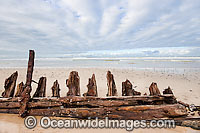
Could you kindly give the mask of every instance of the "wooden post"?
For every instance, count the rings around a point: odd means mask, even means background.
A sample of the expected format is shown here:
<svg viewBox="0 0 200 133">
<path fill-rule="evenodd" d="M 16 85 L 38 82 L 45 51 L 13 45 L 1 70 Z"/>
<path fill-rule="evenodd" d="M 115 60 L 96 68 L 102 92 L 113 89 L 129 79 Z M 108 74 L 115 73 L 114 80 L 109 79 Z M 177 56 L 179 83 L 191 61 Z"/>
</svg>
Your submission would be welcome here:
<svg viewBox="0 0 200 133">
<path fill-rule="evenodd" d="M 35 54 L 34 50 L 29 50 L 29 58 L 27 71 L 26 82 L 24 91 L 22 93 L 22 97 L 20 103 L 21 107 L 20 105 L 19 115 L 22 117 L 25 117 L 27 115 L 27 111 L 28 103 L 30 99 L 31 98 L 30 93 L 32 89 L 31 87 L 32 79 L 33 70 L 34 66 L 34 62 Z"/>
<path fill-rule="evenodd" d="M 60 90 L 58 81 L 56 80 L 53 84 L 52 88 L 51 86 L 52 92 L 52 97 L 60 97 Z"/>
<path fill-rule="evenodd" d="M 149 88 L 150 94 L 151 95 L 161 95 L 159 90 L 157 86 L 157 83 L 152 82 L 152 83 Z"/>
<path fill-rule="evenodd" d="M 22 81 L 21 83 L 17 85 L 17 91 L 15 95 L 15 97 L 21 97 L 22 95 L 23 90 L 24 92 L 24 83 Z"/>
<path fill-rule="evenodd" d="M 107 74 L 106 78 L 107 76 L 107 81 L 108 91 L 107 96 L 117 96 L 117 91 L 115 83 L 113 74 L 111 74 L 110 70 L 109 72 L 108 70 Z"/>
<path fill-rule="evenodd" d="M 80 79 L 78 73 L 79 72 L 73 71 L 71 73 L 70 71 L 69 79 L 66 80 L 66 85 L 69 89 L 68 94 L 67 92 L 67 96 L 80 96 Z"/>
<path fill-rule="evenodd" d="M 122 82 L 122 96 L 133 96 L 132 88 L 132 84 L 131 83 L 128 79 L 124 82 Z"/>
<path fill-rule="evenodd" d="M 83 96 L 98 96 L 97 90 L 97 86 L 95 76 L 95 74 L 93 74 L 91 78 L 89 78 L 87 87 L 88 89 L 87 93 L 84 93 Z"/>
<path fill-rule="evenodd" d="M 38 86 L 35 93 L 34 93 L 33 97 L 45 97 L 46 89 L 46 77 L 41 77 L 39 80 Z"/>
<path fill-rule="evenodd" d="M 14 95 L 15 88 L 16 84 L 16 81 L 18 76 L 18 72 L 17 71 L 10 76 L 10 77 L 5 80 L 5 85 L 4 86 L 5 90 L 2 94 L 2 96 L 6 98 L 11 97 L 15 96 Z"/>
<path fill-rule="evenodd" d="M 128 96 L 141 95 L 141 93 L 136 91 L 133 89 L 132 90 L 132 85 L 130 81 L 128 79 L 124 82 L 122 82 L 122 96 Z"/>
<path fill-rule="evenodd" d="M 163 94 L 173 94 L 173 93 L 170 87 L 168 85 L 168 88 L 163 91 Z"/>
</svg>

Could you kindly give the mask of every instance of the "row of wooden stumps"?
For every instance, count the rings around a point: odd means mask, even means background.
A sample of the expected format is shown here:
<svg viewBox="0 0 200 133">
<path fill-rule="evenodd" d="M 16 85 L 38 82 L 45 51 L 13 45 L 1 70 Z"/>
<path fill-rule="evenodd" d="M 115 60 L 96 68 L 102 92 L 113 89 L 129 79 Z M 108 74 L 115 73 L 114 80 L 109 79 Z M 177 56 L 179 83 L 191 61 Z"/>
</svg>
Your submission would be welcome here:
<svg viewBox="0 0 200 133">
<path fill-rule="evenodd" d="M 6 98 L 11 97 L 21 97 L 23 96 L 23 92 L 28 88 L 28 94 L 30 90 L 31 92 L 31 86 L 26 84 L 22 82 L 17 85 L 17 91 L 15 95 L 14 94 L 18 73 L 17 71 L 10 76 L 10 77 L 5 80 L 5 87 L 4 85 L 5 90 L 2 94 L 2 97 Z M 69 77 L 66 81 L 66 85 L 69 89 L 68 93 L 67 91 L 67 96 L 80 96 L 80 78 L 77 71 L 72 71 L 69 76 Z M 108 92 L 106 96 L 118 96 L 116 87 L 113 74 L 109 71 L 107 73 L 107 80 Z M 122 96 L 130 96 L 141 95 L 141 93 L 134 90 L 130 81 L 127 79 L 126 81 L 122 82 Z M 82 95 L 84 96 L 98 96 L 97 87 L 95 76 L 95 74 L 93 74 L 91 78 L 89 78 L 87 87 L 88 91 L 87 92 Z M 33 97 L 46 97 L 46 84 L 47 78 L 45 77 L 41 77 L 38 83 L 34 81 L 34 82 L 38 84 L 38 86 L 35 93 L 34 93 Z M 59 85 L 58 80 L 56 80 L 51 88 L 52 92 L 52 97 L 60 97 L 60 89 Z M 156 83 L 153 82 L 150 86 L 149 88 L 150 94 L 151 96 L 156 95 L 161 95 Z M 170 87 L 169 87 L 163 91 L 163 94 L 173 94 L 173 93 Z M 30 77 L 26 77 L 28 78 L 32 78 L 31 75 Z M 29 85 L 30 81 L 28 80 Z M 146 93 L 143 95 L 147 95 Z M 29 70 L 32 71 L 32 69 Z"/>
<path fill-rule="evenodd" d="M 159 90 L 156 83 L 152 83 L 149 88 L 150 96 L 145 95 L 141 96 L 141 93 L 134 90 L 130 81 L 128 80 L 122 83 L 122 97 L 117 96 L 117 91 L 115 83 L 113 74 L 109 71 L 107 73 L 107 82 L 108 90 L 107 97 L 98 97 L 97 86 L 95 77 L 94 73 L 89 79 L 87 87 L 88 91 L 82 95 L 85 97 L 80 97 L 80 78 L 77 71 L 73 71 L 71 72 L 68 79 L 66 80 L 66 84 L 69 89 L 66 97 L 60 97 L 60 89 L 59 84 L 57 80 L 53 83 L 52 90 L 52 97 L 50 98 L 46 97 L 46 77 L 41 77 L 38 83 L 32 80 L 33 69 L 34 65 L 34 60 L 35 54 L 33 50 L 30 50 L 29 55 L 28 68 L 27 70 L 26 83 L 21 82 L 17 87 L 17 91 L 15 95 L 14 95 L 17 77 L 18 77 L 18 73 L 16 72 L 9 77 L 9 78 L 5 80 L 5 90 L 1 95 L 5 98 L 0 98 L 0 113 L 7 113 L 18 114 L 22 117 L 29 115 L 53 116 L 64 117 L 71 117 L 84 119 L 91 118 L 95 118 L 104 119 L 106 116 L 110 119 L 135 119 L 139 120 L 144 119 L 146 120 L 167 118 L 176 120 L 176 124 L 183 125 L 185 120 L 189 120 L 193 125 L 188 125 L 196 129 L 200 128 L 199 118 L 189 118 L 188 116 L 187 107 L 188 105 L 182 102 L 178 102 L 174 96 L 170 87 L 164 90 L 162 95 Z M 32 89 L 31 85 L 32 81 L 38 84 L 38 86 L 32 98 L 31 97 L 30 93 Z M 194 127 L 194 120 L 198 122 Z"/>
</svg>

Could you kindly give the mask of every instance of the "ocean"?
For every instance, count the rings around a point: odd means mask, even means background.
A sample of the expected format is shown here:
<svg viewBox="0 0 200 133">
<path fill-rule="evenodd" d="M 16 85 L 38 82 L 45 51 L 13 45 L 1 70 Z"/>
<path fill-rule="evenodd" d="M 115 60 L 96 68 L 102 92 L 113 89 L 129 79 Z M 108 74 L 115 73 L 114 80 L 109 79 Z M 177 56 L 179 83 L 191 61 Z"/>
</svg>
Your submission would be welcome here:
<svg viewBox="0 0 200 133">
<path fill-rule="evenodd" d="M 200 57 L 134 57 L 130 58 L 36 58 L 35 61 L 35 67 L 42 68 L 110 68 L 129 69 L 142 69 L 147 70 L 164 72 L 171 73 L 180 73 L 200 71 Z M 28 59 L 0 59 L 0 68 L 26 68 Z"/>
</svg>

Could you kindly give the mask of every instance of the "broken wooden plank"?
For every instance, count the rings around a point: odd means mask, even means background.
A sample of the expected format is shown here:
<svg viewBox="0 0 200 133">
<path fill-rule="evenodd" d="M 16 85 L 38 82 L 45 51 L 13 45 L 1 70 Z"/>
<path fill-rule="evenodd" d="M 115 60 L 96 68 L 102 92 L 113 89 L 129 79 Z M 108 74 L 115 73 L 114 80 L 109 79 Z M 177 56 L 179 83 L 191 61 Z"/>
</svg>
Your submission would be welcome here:
<svg viewBox="0 0 200 133">
<path fill-rule="evenodd" d="M 87 87 L 88 89 L 88 91 L 87 92 L 82 95 L 84 96 L 98 96 L 97 90 L 97 86 L 95 76 L 95 74 L 93 74 L 91 78 L 89 78 Z"/>
<path fill-rule="evenodd" d="M 29 50 L 29 55 L 28 66 L 27 71 L 26 82 L 24 91 L 22 93 L 22 97 L 20 103 L 21 106 L 20 107 L 19 115 L 22 117 L 25 117 L 27 114 L 27 109 L 28 103 L 30 99 L 31 98 L 30 93 L 32 89 L 31 87 L 32 77 L 33 72 L 34 64 L 35 53 L 34 50 Z"/>
<path fill-rule="evenodd" d="M 129 119 L 134 120 L 140 120 L 144 119 L 146 120 L 150 119 L 169 118 L 179 117 L 186 116 L 187 112 L 185 107 L 179 104 L 173 104 L 171 105 L 155 105 L 137 106 L 119 107 L 115 107 L 95 108 L 60 108 L 40 109 L 30 109 L 29 112 L 30 115 L 52 116 L 58 116 L 76 118 L 87 119 L 88 117 L 93 118 L 99 117 L 97 118 L 102 119 L 103 119 L 107 117 L 110 119 L 121 119 L 125 120 Z"/>
<path fill-rule="evenodd" d="M 80 96 L 80 79 L 78 73 L 79 72 L 73 71 L 71 72 L 70 73 L 69 77 L 66 81 L 66 85 L 69 89 L 68 93 L 67 91 L 67 96 Z"/>
<path fill-rule="evenodd" d="M 58 81 L 56 80 L 53 84 L 52 88 L 51 86 L 52 93 L 52 97 L 60 97 L 60 90 Z"/>
<path fill-rule="evenodd" d="M 35 93 L 34 93 L 33 97 L 45 97 L 46 95 L 46 77 L 41 77 L 39 80 L 38 86 Z"/>
<path fill-rule="evenodd" d="M 107 81 L 108 91 L 107 96 L 117 96 L 117 91 L 115 83 L 113 74 L 109 71 L 108 70 L 107 74 L 106 78 L 107 76 Z"/>
<path fill-rule="evenodd" d="M 136 91 L 132 88 L 132 84 L 131 83 L 127 78 L 125 82 L 122 82 L 122 96 L 130 96 L 137 95 L 141 95 L 141 93 Z"/>
<path fill-rule="evenodd" d="M 161 95 L 159 90 L 157 86 L 157 83 L 152 82 L 152 83 L 149 88 L 150 94 L 151 95 Z"/>
<path fill-rule="evenodd" d="M 22 81 L 21 83 L 17 85 L 17 91 L 15 95 L 15 97 L 21 97 L 22 95 L 23 90 L 24 92 L 24 83 Z"/>
<path fill-rule="evenodd" d="M 127 96 L 119 97 L 107 97 L 103 98 L 95 97 L 83 97 L 73 96 L 69 97 L 51 98 L 32 98 L 29 102 L 30 108 L 32 104 L 33 104 L 37 105 L 43 108 L 48 107 L 47 105 L 51 105 L 52 108 L 53 106 L 53 104 L 58 103 L 56 104 L 61 105 L 68 108 L 69 107 L 76 107 L 74 108 L 87 107 L 91 108 L 100 107 L 117 107 L 128 106 L 147 105 L 153 105 L 172 104 L 176 104 L 177 102 L 173 95 L 167 95 L 165 96 L 134 96 L 130 97 L 132 96 L 125 97 Z M 19 106 L 13 106 L 13 102 L 18 103 L 19 100 L 20 102 L 20 99 L 13 98 L 14 100 L 2 98 L 0 98 L 0 108 L 5 108 L 8 106 L 9 106 L 8 108 L 17 108 Z M 41 103 L 46 103 L 46 105 L 41 105 Z M 11 107 L 9 105 L 12 105 L 12 107 Z"/>
<path fill-rule="evenodd" d="M 170 87 L 168 85 L 168 88 L 163 91 L 163 94 L 173 94 L 173 93 Z"/>
<path fill-rule="evenodd" d="M 10 77 L 5 80 L 5 82 L 4 86 L 5 90 L 2 94 L 2 96 L 6 98 L 11 97 L 15 96 L 14 95 L 15 88 L 16 84 L 16 81 L 18 76 L 18 72 L 17 71 L 10 76 Z"/>
</svg>

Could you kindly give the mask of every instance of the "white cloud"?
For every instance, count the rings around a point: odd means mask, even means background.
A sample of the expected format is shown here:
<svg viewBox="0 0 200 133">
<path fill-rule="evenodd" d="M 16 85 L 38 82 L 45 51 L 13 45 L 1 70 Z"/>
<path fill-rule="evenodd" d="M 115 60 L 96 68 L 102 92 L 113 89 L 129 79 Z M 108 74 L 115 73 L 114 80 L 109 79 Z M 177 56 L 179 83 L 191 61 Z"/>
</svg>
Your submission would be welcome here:
<svg viewBox="0 0 200 133">
<path fill-rule="evenodd" d="M 80 52 L 86 52 L 90 50 L 115 50 L 141 48 L 170 47 L 200 47 L 200 13 L 200 0 L 181 0 L 183 1 L 165 0 L 161 1 L 155 0 L 94 0 L 45 0 L 7 0 L 0 2 L 0 51 L 12 49 L 26 53 L 28 49 L 34 49 L 42 54 L 50 53 L 54 54 L 71 53 L 75 51 Z M 183 51 L 179 51 L 186 55 L 192 52 Z M 170 54 L 170 49 L 168 51 Z"/>
</svg>

